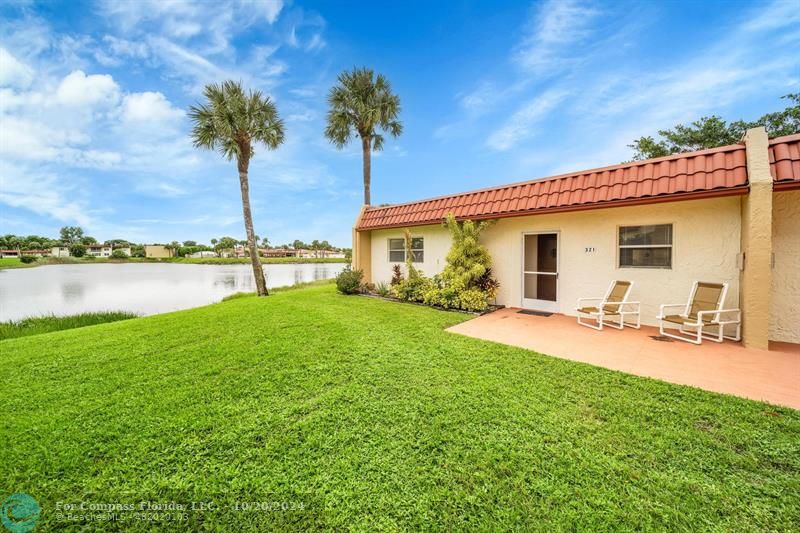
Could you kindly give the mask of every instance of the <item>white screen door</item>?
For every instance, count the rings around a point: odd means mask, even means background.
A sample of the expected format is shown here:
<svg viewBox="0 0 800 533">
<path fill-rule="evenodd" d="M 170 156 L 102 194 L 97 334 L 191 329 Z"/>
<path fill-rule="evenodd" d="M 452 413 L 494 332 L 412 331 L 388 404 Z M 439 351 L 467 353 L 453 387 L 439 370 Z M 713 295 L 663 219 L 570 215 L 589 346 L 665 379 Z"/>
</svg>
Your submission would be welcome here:
<svg viewBox="0 0 800 533">
<path fill-rule="evenodd" d="M 559 312 L 558 297 L 558 233 L 523 234 L 523 276 L 522 285 L 523 293 L 522 304 L 523 308 L 552 312 Z"/>
</svg>

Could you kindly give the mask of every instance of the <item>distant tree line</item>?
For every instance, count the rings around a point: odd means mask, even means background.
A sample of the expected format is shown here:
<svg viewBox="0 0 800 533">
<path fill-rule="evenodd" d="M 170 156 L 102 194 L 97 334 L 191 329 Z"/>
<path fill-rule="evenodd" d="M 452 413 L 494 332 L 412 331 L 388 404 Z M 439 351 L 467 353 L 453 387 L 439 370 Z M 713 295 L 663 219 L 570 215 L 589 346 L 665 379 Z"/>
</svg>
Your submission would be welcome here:
<svg viewBox="0 0 800 533">
<path fill-rule="evenodd" d="M 66 226 L 61 228 L 58 239 L 36 235 L 21 236 L 12 234 L 0 235 L 0 249 L 21 250 L 48 249 L 55 247 L 68 247 L 72 256 L 81 257 L 86 254 L 86 246 L 98 243 L 97 239 L 85 234 L 83 228 L 76 226 Z M 217 254 L 234 249 L 239 246 L 246 246 L 248 241 L 226 236 L 219 238 L 212 238 L 210 246 L 193 240 L 180 241 L 173 241 L 169 243 L 156 243 L 173 250 L 176 256 L 183 257 L 202 251 L 212 251 Z M 309 244 L 297 239 L 291 243 L 272 247 L 267 237 L 261 238 L 256 234 L 256 240 L 262 248 L 275 249 L 305 249 L 314 250 L 345 251 L 349 250 L 333 246 L 326 240 L 314 240 Z M 116 248 L 125 247 L 131 247 L 131 257 L 145 257 L 144 244 L 139 244 L 123 239 L 110 239 L 102 243 Z"/>
</svg>

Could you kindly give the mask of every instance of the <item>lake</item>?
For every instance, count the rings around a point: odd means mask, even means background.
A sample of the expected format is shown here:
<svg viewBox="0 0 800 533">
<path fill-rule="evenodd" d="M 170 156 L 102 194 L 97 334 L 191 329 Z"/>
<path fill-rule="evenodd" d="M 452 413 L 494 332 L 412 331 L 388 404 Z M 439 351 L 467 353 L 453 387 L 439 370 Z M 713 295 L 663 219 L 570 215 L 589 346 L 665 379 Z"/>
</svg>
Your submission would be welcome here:
<svg viewBox="0 0 800 533">
<path fill-rule="evenodd" d="M 251 264 L 214 265 L 121 263 L 120 264 L 52 265 L 30 268 L 0 270 L 0 321 L 52 314 L 69 315 L 93 311 L 120 310 L 149 315 L 201 306 L 220 301 L 225 296 L 238 292 L 255 292 L 255 286 Z M 263 265 L 269 288 L 335 277 L 345 266 L 344 262 L 319 264 L 275 264 Z"/>
</svg>

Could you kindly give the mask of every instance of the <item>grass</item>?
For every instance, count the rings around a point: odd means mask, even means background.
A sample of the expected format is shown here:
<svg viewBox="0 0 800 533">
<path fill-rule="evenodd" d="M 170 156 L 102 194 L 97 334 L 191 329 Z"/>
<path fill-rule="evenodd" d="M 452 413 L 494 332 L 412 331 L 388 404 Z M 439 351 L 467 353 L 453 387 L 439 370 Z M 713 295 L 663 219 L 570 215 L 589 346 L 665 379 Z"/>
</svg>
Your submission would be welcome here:
<svg viewBox="0 0 800 533">
<path fill-rule="evenodd" d="M 587 530 L 632 529 L 792 530 L 800 523 L 800 411 L 650 380 L 448 333 L 444 329 L 469 317 L 379 299 L 337 295 L 329 284 L 297 290 L 279 291 L 268 298 L 240 298 L 197 309 L 0 342 L 5 365 L 0 377 L 3 444 L 0 448 L 0 486 L 6 492 L 26 491 L 42 505 L 41 531 L 64 526 L 55 510 L 56 502 L 214 502 L 214 511 L 189 511 L 181 523 L 126 522 L 129 529 L 219 530 L 294 529 L 419 530 Z M 236 502 L 287 502 L 303 509 L 258 511 Z"/>
<path fill-rule="evenodd" d="M 0 340 L 40 334 L 118 321 L 138 317 L 133 313 L 118 311 L 114 312 L 95 312 L 61 317 L 53 316 L 33 317 L 15 321 L 0 322 Z"/>
<path fill-rule="evenodd" d="M 22 263 L 19 258 L 9 257 L 11 258 L 0 258 L 0 269 L 24 268 L 26 267 L 33 266 L 33 264 L 28 264 Z"/>
<path fill-rule="evenodd" d="M 21 268 L 60 264 L 88 264 L 111 263 L 167 263 L 190 264 L 226 265 L 235 264 L 250 264 L 250 258 L 167 258 L 163 259 L 149 258 L 139 258 L 117 259 L 93 257 L 89 258 L 61 257 L 46 257 L 38 259 L 35 263 L 24 264 L 17 258 L 0 258 L 0 269 L 13 268 Z M 267 258 L 261 257 L 262 264 L 307 264 L 330 263 L 342 263 L 349 261 L 345 259 L 335 258 L 303 258 L 281 257 Z"/>
</svg>

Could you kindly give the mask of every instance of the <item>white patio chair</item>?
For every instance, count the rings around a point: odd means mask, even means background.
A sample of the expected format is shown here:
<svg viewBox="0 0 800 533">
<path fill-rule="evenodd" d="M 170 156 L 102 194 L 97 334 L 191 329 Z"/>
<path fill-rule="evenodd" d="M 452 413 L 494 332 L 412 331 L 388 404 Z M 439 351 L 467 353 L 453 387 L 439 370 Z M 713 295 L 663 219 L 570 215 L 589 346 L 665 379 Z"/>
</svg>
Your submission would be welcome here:
<svg viewBox="0 0 800 533">
<path fill-rule="evenodd" d="M 618 329 L 622 329 L 626 326 L 638 329 L 640 328 L 640 302 L 627 300 L 633 285 L 630 281 L 614 280 L 603 297 L 591 298 L 579 298 L 576 309 L 578 324 L 599 330 L 605 325 Z M 635 324 L 626 322 L 625 317 L 632 314 L 636 319 Z M 581 321 L 582 317 L 588 317 L 592 322 Z M 609 319 L 609 317 L 620 317 L 618 322 Z M 587 305 L 592 302 L 598 302 L 593 305 Z"/>
<path fill-rule="evenodd" d="M 723 309 L 728 287 L 727 283 L 696 282 L 693 285 L 688 301 L 684 304 L 662 304 L 658 315 L 660 334 L 672 338 L 700 345 L 703 338 L 716 342 L 722 342 L 724 338 L 736 341 L 741 340 L 741 309 Z M 724 335 L 724 326 L 736 324 L 736 332 L 734 336 Z M 676 329 L 680 332 L 676 334 L 665 331 L 665 325 L 672 325 L 670 329 Z M 666 314 L 669 308 L 683 308 L 676 314 Z M 716 329 L 716 333 L 707 333 L 707 329 Z"/>
</svg>

